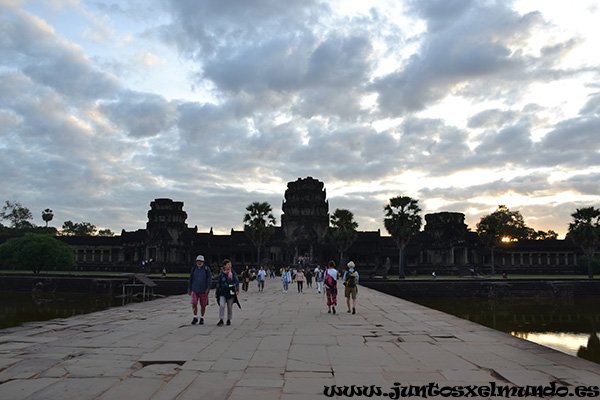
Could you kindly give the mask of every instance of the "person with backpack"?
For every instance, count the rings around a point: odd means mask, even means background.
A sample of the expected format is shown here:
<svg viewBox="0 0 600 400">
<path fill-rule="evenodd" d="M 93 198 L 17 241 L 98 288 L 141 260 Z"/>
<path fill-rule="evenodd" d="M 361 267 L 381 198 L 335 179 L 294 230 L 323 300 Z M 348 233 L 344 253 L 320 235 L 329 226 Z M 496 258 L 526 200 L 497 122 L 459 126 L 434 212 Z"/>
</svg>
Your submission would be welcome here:
<svg viewBox="0 0 600 400">
<path fill-rule="evenodd" d="M 358 283 L 359 279 L 359 275 L 357 271 L 355 271 L 355 265 L 351 260 L 347 265 L 348 269 L 344 272 L 343 279 L 343 284 L 345 287 L 345 293 L 346 301 L 348 309 L 347 312 L 349 313 L 356 314 L 357 290 Z M 353 303 L 352 310 L 350 307 L 350 297 L 352 297 Z"/>
<path fill-rule="evenodd" d="M 337 284 L 338 272 L 335 268 L 336 263 L 332 260 L 333 261 L 329 261 L 327 270 L 325 274 L 324 282 L 328 309 L 328 313 L 336 314 L 337 296 Z"/>
<path fill-rule="evenodd" d="M 210 268 L 204 264 L 204 258 L 202 255 L 198 255 L 196 259 L 196 265 L 192 269 L 189 276 L 187 293 L 191 296 L 190 304 L 192 304 L 194 318 L 191 323 L 194 325 L 198 322 L 198 302 L 200 302 L 201 310 L 200 324 L 204 324 L 204 318 L 206 307 L 209 303 L 209 297 L 208 297 L 212 283 L 212 274 Z"/>
</svg>

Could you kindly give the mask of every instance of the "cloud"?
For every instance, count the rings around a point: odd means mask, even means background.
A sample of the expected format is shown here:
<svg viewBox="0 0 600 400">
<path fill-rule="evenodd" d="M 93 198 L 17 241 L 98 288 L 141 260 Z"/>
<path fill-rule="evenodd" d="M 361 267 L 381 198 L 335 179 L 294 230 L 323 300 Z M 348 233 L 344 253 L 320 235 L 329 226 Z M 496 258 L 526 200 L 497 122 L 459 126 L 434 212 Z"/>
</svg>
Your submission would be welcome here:
<svg viewBox="0 0 600 400">
<path fill-rule="evenodd" d="M 107 102 L 100 105 L 100 111 L 104 112 L 114 125 L 120 127 L 129 135 L 136 138 L 154 136 L 162 132 L 166 132 L 173 127 L 177 117 L 177 106 L 163 97 L 159 95 L 148 93 L 142 93 L 130 91 L 124 91 L 119 94 L 118 100 L 111 102 Z"/>
<path fill-rule="evenodd" d="M 399 65 L 396 71 L 375 80 L 372 87 L 379 94 L 378 102 L 383 114 L 387 116 L 400 116 L 421 110 L 470 85 L 485 82 L 486 90 L 490 90 L 506 81 L 519 80 L 517 71 L 521 71 L 532 61 L 517 50 L 525 45 L 532 28 L 541 24 L 539 13 L 532 13 L 522 16 L 508 8 L 504 3 L 492 3 L 470 7 L 460 7 L 444 21 L 438 21 L 438 14 L 432 14 L 427 2 L 414 2 L 417 15 L 426 17 L 434 26 L 422 42 L 420 51 Z M 417 8 L 421 4 L 425 5 L 424 9 Z M 466 6 L 469 2 L 457 2 Z"/>
</svg>

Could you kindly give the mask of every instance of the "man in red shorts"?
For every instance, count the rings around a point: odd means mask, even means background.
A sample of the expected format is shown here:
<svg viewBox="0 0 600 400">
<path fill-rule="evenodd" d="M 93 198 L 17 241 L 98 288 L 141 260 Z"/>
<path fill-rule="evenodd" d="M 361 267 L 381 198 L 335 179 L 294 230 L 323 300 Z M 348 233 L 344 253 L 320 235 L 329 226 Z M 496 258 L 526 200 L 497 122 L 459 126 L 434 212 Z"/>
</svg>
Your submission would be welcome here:
<svg viewBox="0 0 600 400">
<path fill-rule="evenodd" d="M 196 259 L 196 266 L 192 268 L 188 283 L 188 295 L 191 295 L 191 302 L 194 316 L 191 323 L 194 324 L 198 323 L 198 302 L 200 302 L 201 310 L 200 324 L 204 324 L 204 316 L 206 307 L 209 302 L 209 294 L 212 283 L 212 274 L 210 268 L 204 264 L 204 258 L 202 255 L 198 255 Z"/>
</svg>

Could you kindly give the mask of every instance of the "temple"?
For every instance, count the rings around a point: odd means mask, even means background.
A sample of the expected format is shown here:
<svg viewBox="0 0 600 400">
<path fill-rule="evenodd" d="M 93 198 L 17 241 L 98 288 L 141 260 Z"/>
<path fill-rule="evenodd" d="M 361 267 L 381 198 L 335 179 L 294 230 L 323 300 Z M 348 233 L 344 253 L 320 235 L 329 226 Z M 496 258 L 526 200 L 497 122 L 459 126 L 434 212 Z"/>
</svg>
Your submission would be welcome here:
<svg viewBox="0 0 600 400">
<path fill-rule="evenodd" d="M 231 259 L 235 269 L 257 265 L 257 249 L 243 231 L 231 230 L 230 234 L 220 235 L 188 227 L 183 202 L 162 198 L 151 201 L 146 228 L 128 232 L 123 230 L 118 237 L 59 237 L 76 248 L 77 267 L 82 270 L 130 271 L 145 268 L 157 270 L 164 268 L 171 272 L 188 272 L 197 254 L 203 254 L 212 267 L 217 268 L 224 257 Z M 331 259 L 339 263 L 339 254 L 327 234 L 329 226 L 329 207 L 324 183 L 311 177 L 288 183 L 282 204 L 281 226 L 277 226 L 274 234 L 262 249 L 260 264 L 266 267 L 279 267 L 301 263 L 312 265 L 324 265 Z M 442 274 L 463 275 L 476 272 L 487 273 L 491 270 L 491 250 L 480 242 L 477 234 L 466 227 L 464 214 L 455 212 L 441 212 L 424 215 L 425 227 L 412 238 L 405 250 L 405 274 Z M 581 273 L 577 259 L 583 252 L 569 240 L 521 241 L 503 244 L 495 249 L 495 273 Z M 392 237 L 379 231 L 359 231 L 357 239 L 345 253 L 345 261 L 353 260 L 361 271 L 368 274 L 397 274 L 398 249 Z"/>
</svg>

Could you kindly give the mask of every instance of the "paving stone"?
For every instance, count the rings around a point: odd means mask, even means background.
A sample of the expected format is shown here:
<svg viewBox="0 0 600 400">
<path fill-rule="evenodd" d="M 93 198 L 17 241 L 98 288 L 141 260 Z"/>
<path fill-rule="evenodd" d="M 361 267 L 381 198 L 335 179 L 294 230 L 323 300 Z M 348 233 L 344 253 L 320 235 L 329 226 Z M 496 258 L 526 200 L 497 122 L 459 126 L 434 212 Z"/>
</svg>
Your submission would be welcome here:
<svg viewBox="0 0 600 400">
<path fill-rule="evenodd" d="M 160 379 L 148 379 L 134 377 L 127 379 L 120 382 L 112 387 L 98 398 L 98 400 L 112 400 L 135 399 L 150 399 L 154 393 L 158 391 L 164 384 Z"/>
<path fill-rule="evenodd" d="M 52 385 L 58 381 L 57 379 L 45 378 L 39 378 L 37 379 L 17 379 L 6 382 L 0 385 L 0 397 L 4 400 L 11 400 L 24 399 L 48 386 Z"/>
<path fill-rule="evenodd" d="M 260 294 L 254 289 L 240 295 L 243 309 L 235 309 L 233 326 L 216 327 L 218 309 L 213 301 L 208 307 L 205 325 L 191 325 L 189 297 L 185 295 L 134 304 L 76 317 L 33 323 L 0 331 L 0 399 L 70 399 L 151 398 L 155 400 L 178 399 L 281 399 L 292 400 L 322 398 L 325 385 L 379 385 L 390 388 L 397 382 L 403 385 L 480 385 L 494 382 L 505 385 L 546 385 L 557 379 L 564 385 L 597 386 L 600 381 L 600 365 L 555 351 L 470 322 L 362 287 L 360 291 L 359 315 L 348 315 L 343 304 L 338 305 L 340 313 L 333 315 L 326 312 L 323 296 L 310 288 L 303 294 L 282 292 L 279 283 L 274 281 Z"/>
</svg>

